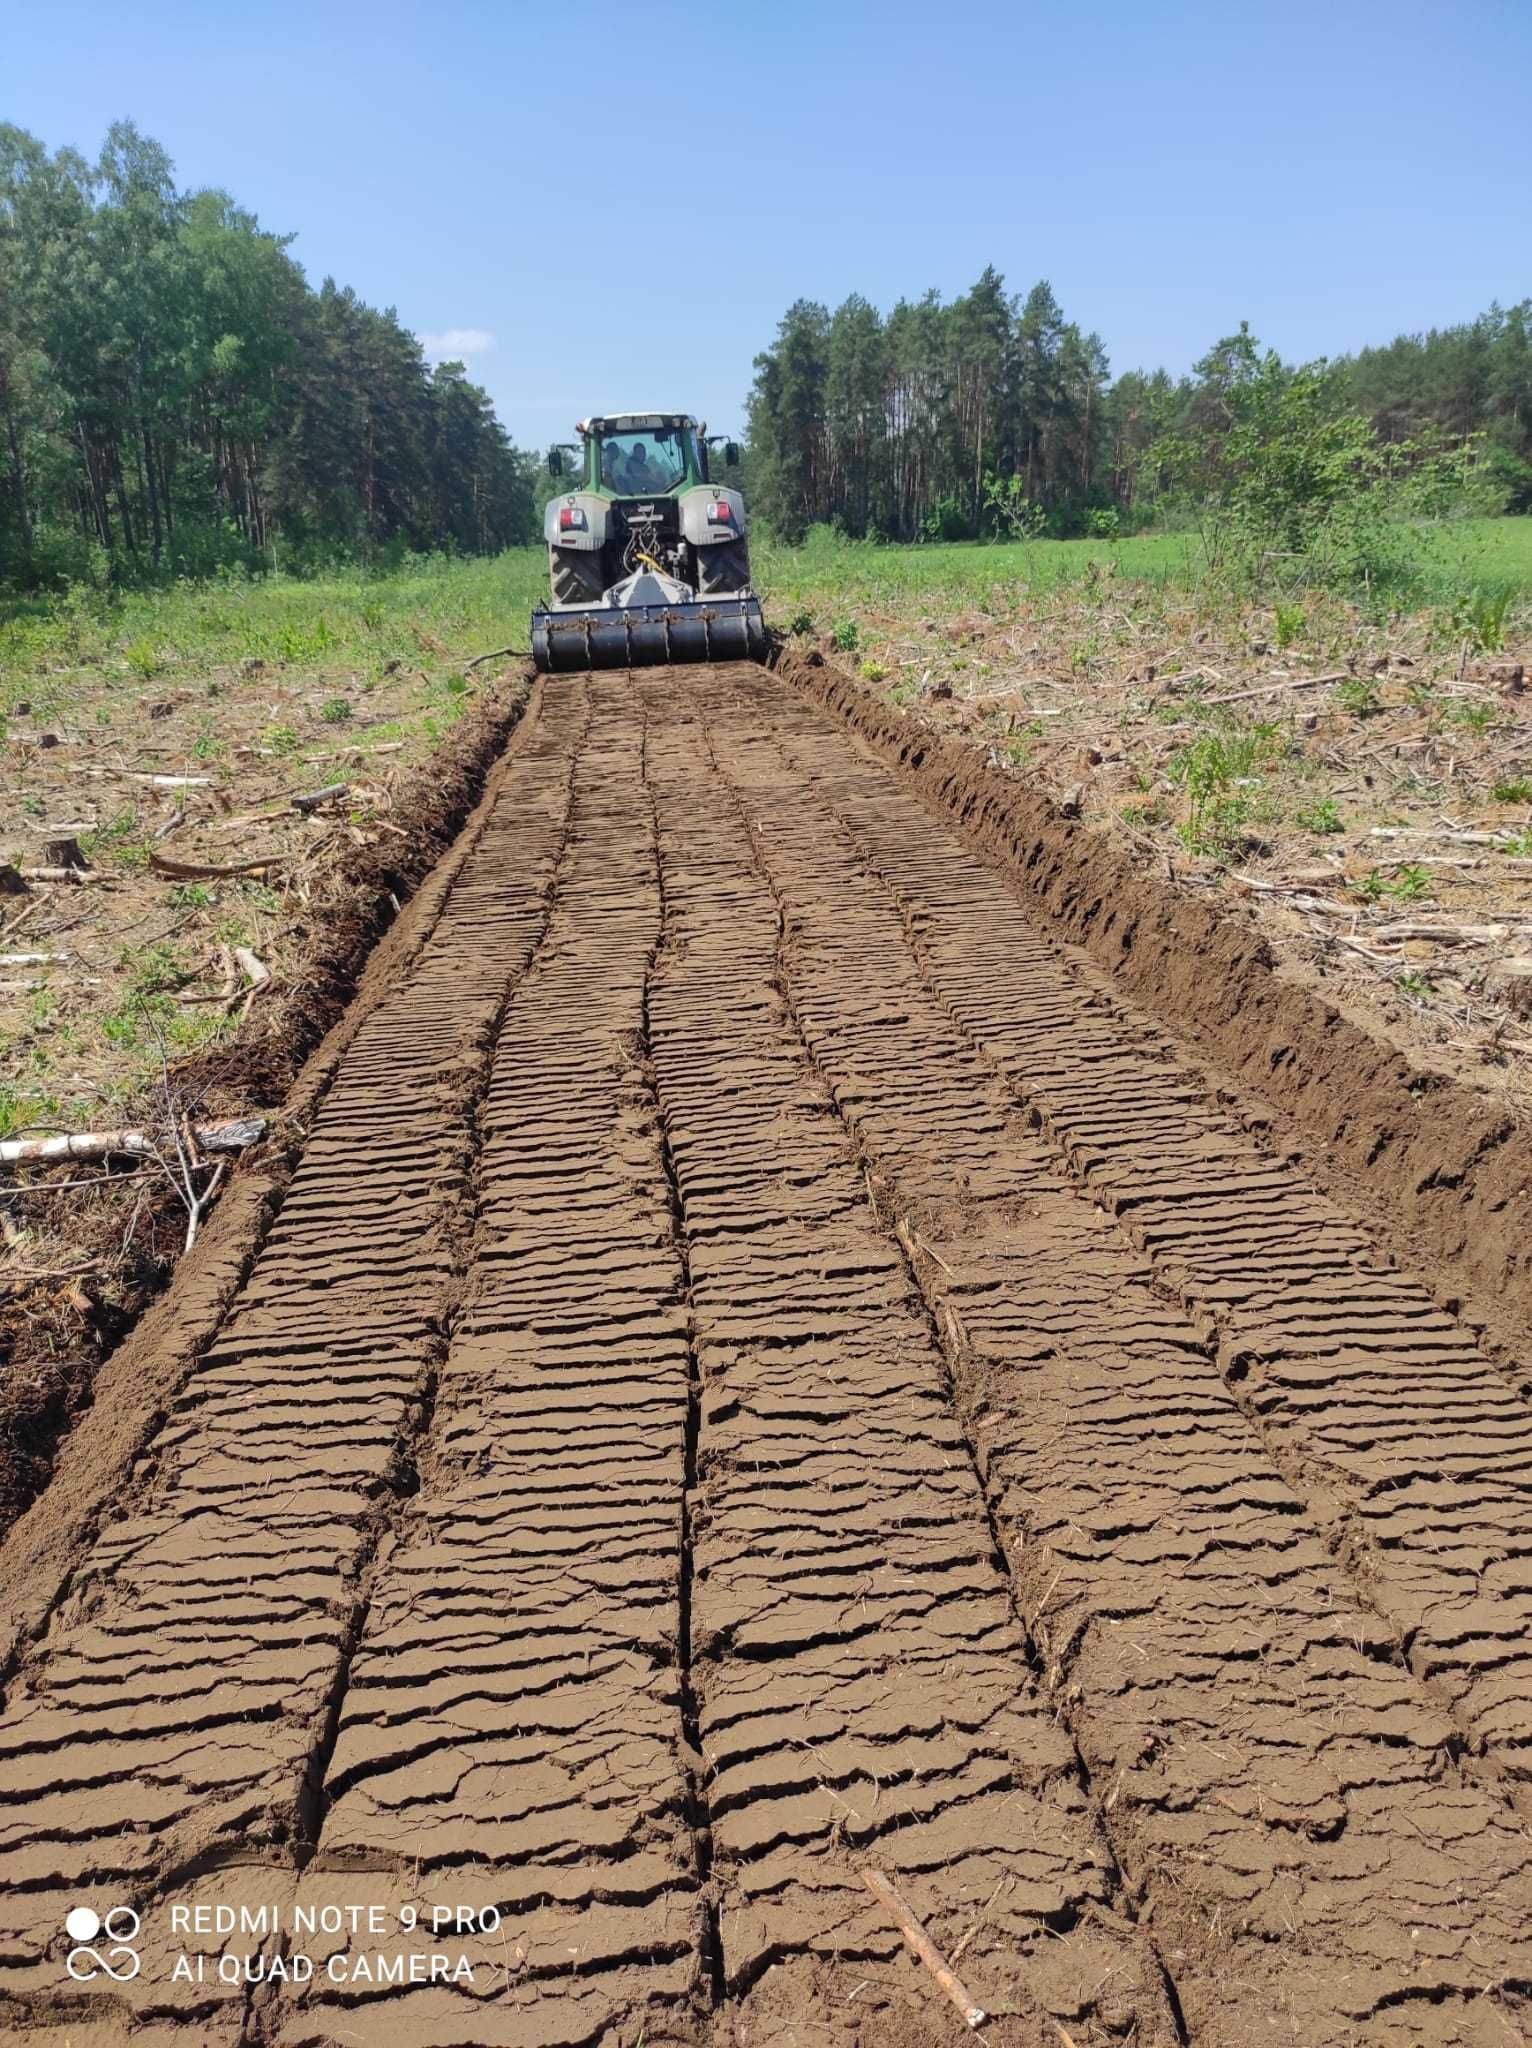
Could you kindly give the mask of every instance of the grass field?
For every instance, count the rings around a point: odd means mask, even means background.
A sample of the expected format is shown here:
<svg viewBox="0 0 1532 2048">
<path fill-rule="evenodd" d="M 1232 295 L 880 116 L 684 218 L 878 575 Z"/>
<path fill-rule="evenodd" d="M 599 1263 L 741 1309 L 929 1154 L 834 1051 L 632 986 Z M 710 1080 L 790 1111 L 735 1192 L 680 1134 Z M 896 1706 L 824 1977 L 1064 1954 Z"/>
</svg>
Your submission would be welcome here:
<svg viewBox="0 0 1532 2048">
<path fill-rule="evenodd" d="M 354 573 L 307 582 L 288 578 L 178 585 L 106 602 L 90 594 L 0 603 L 0 718 L 23 700 L 43 717 L 90 694 L 102 723 L 164 679 L 259 662 L 267 672 L 344 671 L 364 694 L 404 668 L 426 668 L 432 681 L 474 653 L 509 642 L 525 646 L 529 610 L 546 590 L 543 549 L 536 545 L 486 560 L 427 558 L 385 578 Z M 1204 570 L 1195 534 L 1151 534 L 1114 541 L 1048 541 L 1011 545 L 941 544 L 905 548 L 852 542 L 818 531 L 801 547 L 757 541 L 755 575 L 773 623 L 785 627 L 805 613 L 825 627 L 881 606 L 939 616 L 1088 582 L 1091 565 L 1124 578 L 1195 591 Z M 1518 602 L 1532 595 L 1532 518 L 1454 521 L 1419 533 L 1422 604 L 1449 606 L 1480 592 L 1505 592 Z"/>
<path fill-rule="evenodd" d="M 990 545 L 968 543 L 897 547 L 846 541 L 822 529 L 800 547 L 756 544 L 756 580 L 771 609 L 774 623 L 785 626 L 805 610 L 823 624 L 878 603 L 922 607 L 938 614 L 969 606 L 989 609 L 997 593 L 1016 598 L 1086 581 L 1090 571 L 1111 569 L 1117 577 L 1194 590 L 1205 578 L 1205 559 L 1196 533 L 1147 534 L 1110 541 L 1076 540 Z M 1423 606 L 1449 606 L 1479 593 L 1508 593 L 1514 600 L 1532 597 L 1532 518 L 1454 520 L 1416 531 L 1419 566 L 1418 603 Z"/>
</svg>

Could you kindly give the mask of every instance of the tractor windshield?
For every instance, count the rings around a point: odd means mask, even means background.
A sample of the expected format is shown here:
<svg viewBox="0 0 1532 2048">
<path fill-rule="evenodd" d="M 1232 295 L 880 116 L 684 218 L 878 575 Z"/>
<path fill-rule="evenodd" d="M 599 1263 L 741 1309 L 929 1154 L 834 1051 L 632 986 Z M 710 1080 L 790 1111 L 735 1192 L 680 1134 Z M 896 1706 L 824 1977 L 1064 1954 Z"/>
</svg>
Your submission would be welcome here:
<svg viewBox="0 0 1532 2048">
<path fill-rule="evenodd" d="M 618 432 L 601 437 L 601 483 L 621 496 L 649 496 L 667 492 L 684 479 L 687 468 L 685 429 L 666 427 L 633 432 Z"/>
</svg>

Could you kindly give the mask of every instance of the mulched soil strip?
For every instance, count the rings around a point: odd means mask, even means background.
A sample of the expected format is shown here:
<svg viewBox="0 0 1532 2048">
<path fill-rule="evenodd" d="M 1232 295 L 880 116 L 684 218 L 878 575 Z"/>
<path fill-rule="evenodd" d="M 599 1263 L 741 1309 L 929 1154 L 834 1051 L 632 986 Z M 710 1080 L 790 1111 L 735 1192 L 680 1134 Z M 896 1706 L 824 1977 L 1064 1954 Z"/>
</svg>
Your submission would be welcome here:
<svg viewBox="0 0 1532 2048">
<path fill-rule="evenodd" d="M 145 1965 L 105 2024 L 198 2043 L 388 2041 L 569 2048 L 592 2039 L 951 2040 L 955 2017 L 867 1883 L 880 1872 L 985 2011 L 994 2048 L 1107 2040 L 1206 2048 L 1279 2030 L 1305 2047 L 1462 2048 L 1525 2021 L 1527 1618 L 1518 1573 L 1532 1519 L 1516 1488 L 1532 1417 L 1495 1365 L 1291 1166 L 1262 1153 L 1161 1029 L 1116 1005 L 943 813 L 784 680 L 742 668 L 564 679 L 539 693 L 469 830 L 420 895 L 415 941 L 394 934 L 289 1111 L 296 1165 L 262 1238 L 199 1299 L 197 1344 L 117 1380 L 118 1436 L 101 1448 L 87 1423 L 0 1560 L 24 1612 L 0 1725 L 0 2011 L 17 2025 L 78 2026 L 62 1967 L 64 1908 L 108 1889 L 145 1913 Z M 456 1938 L 474 1982 L 359 1982 L 360 1936 L 306 1944 L 342 1986 L 171 1984 L 167 1907 L 207 1899 L 298 1905 L 495 1902 L 502 1924 Z"/>
<path fill-rule="evenodd" d="M 1441 1303 L 1514 1352 L 1532 1319 L 1532 1134 L 1480 1091 L 1423 1067 L 1278 970 L 1268 943 L 1246 923 L 1172 888 L 1105 836 L 1064 816 L 1048 795 L 999 774 L 967 748 L 900 717 L 837 666 L 787 650 L 777 672 L 848 725 L 882 760 L 898 766 L 924 801 L 960 823 L 969 842 L 1000 863 L 1057 933 L 1110 973 L 1112 992 L 1138 1001 L 1236 1083 L 1253 1128 L 1281 1120 L 1275 1138 L 1301 1146 L 1306 1169 L 1354 1211 L 1377 1220 L 1380 1232 L 1436 1290 Z"/>
</svg>

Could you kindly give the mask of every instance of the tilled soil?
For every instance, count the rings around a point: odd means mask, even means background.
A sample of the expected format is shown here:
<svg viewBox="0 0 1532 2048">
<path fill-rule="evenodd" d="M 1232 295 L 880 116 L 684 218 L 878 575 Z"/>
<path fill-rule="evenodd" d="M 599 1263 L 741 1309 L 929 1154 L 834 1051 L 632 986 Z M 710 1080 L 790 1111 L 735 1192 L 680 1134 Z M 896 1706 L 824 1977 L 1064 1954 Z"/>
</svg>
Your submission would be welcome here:
<svg viewBox="0 0 1532 2048">
<path fill-rule="evenodd" d="M 1257 1144 L 1177 1046 L 1051 942 L 1004 873 L 804 690 L 741 666 L 559 680 L 533 699 L 419 944 L 335 1061 L 280 1208 L 211 1339 L 163 1397 L 125 1486 L 84 1432 L 54 1483 L 84 1503 L 65 1557 L 16 1533 L 6 1558 L 30 1558 L 0 1732 L 0 1994 L 10 2035 L 68 2043 L 497 2044 L 957 2041 L 963 2023 L 902 1945 L 862 1874 L 885 1871 L 989 2015 L 984 2039 L 1048 2047 L 1515 2043 L 1531 2029 L 1532 1421 L 1520 1384 L 1292 1164 Z M 143 1917 L 138 1976 L 70 1982 L 65 1913 L 126 1902 Z M 177 1910 L 224 1905 L 270 1918 L 247 1936 L 186 1933 Z M 444 1953 L 447 1981 L 385 1982 L 376 1958 Z M 462 1907 L 497 1926 L 429 1935 L 430 1909 Z M 257 1960 L 220 1982 L 219 1951 Z"/>
</svg>

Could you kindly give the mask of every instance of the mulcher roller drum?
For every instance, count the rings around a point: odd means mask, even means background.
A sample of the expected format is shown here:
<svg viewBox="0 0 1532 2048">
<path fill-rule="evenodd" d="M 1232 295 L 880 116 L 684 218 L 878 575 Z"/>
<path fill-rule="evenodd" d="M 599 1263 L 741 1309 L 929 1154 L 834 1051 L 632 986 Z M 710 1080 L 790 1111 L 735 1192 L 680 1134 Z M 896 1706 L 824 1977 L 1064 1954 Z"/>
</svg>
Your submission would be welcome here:
<svg viewBox="0 0 1532 2048">
<path fill-rule="evenodd" d="M 579 442 L 549 451 L 549 473 L 570 483 L 544 510 L 551 595 L 531 616 L 532 652 L 538 671 L 558 673 L 766 659 L 768 636 L 759 600 L 750 588 L 745 499 L 738 490 L 711 477 L 710 441 L 703 425 L 680 413 L 636 412 L 595 416 L 578 424 Z M 724 468 L 738 466 L 738 447 L 723 443 Z"/>
<path fill-rule="evenodd" d="M 766 659 L 767 632 L 759 600 L 751 595 L 699 602 L 622 607 L 601 607 L 563 613 L 540 607 L 532 616 L 532 652 L 539 672 L 577 672 L 669 664 Z"/>
</svg>

